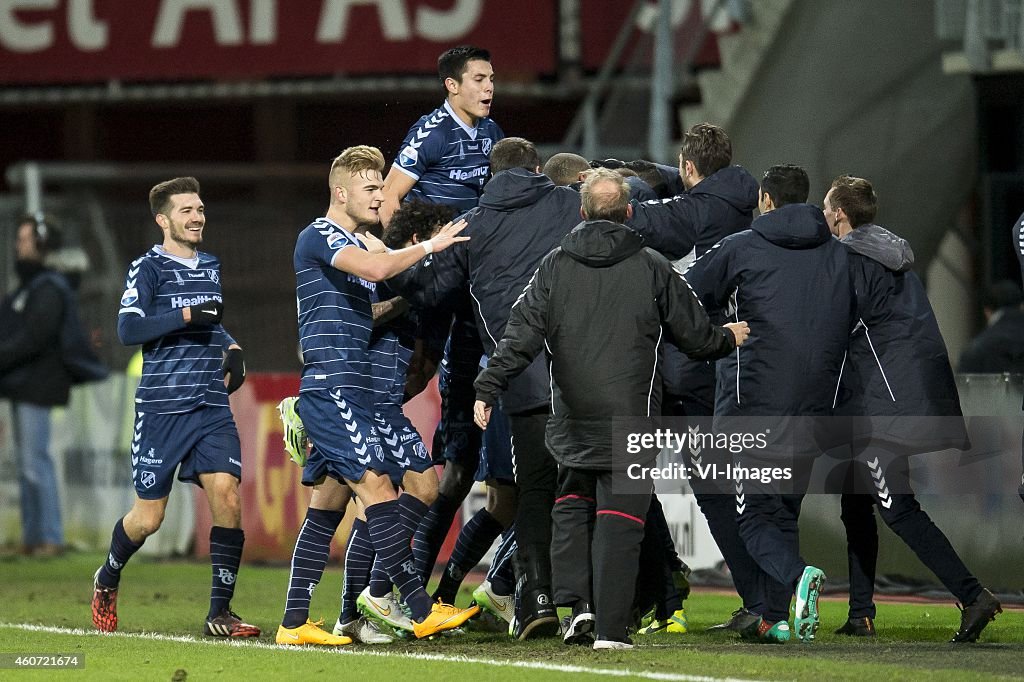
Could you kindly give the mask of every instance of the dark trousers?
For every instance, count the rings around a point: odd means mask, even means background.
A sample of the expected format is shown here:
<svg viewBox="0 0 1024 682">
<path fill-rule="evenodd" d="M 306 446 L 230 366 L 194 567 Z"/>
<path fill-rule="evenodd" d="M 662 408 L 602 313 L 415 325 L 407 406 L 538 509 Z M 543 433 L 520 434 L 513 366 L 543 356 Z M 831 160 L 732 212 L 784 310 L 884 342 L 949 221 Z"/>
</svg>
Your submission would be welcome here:
<svg viewBox="0 0 1024 682">
<path fill-rule="evenodd" d="M 653 608 L 657 619 L 665 620 L 682 607 L 683 598 L 676 587 L 673 578 L 673 571 L 681 569 L 684 565 L 676 552 L 671 533 L 661 504 L 656 495 L 651 495 L 649 507 L 646 514 L 644 535 L 641 546 L 634 604 L 640 614 L 645 614 Z"/>
<path fill-rule="evenodd" d="M 632 623 L 632 609 L 641 545 L 644 535 L 644 520 L 650 504 L 650 494 L 615 494 L 612 489 L 612 472 L 559 467 L 559 493 L 552 512 L 553 526 L 552 559 L 555 603 L 568 606 L 581 598 L 595 607 L 597 636 L 624 640 Z"/>
<path fill-rule="evenodd" d="M 889 528 L 900 537 L 922 562 L 962 604 L 970 604 L 981 592 L 982 586 L 966 567 L 944 534 L 921 508 L 910 486 L 908 458 L 888 447 L 875 444 L 862 449 L 848 464 L 844 489 L 841 499 L 841 517 L 845 527 L 847 539 L 850 590 L 849 618 L 876 617 L 873 596 L 878 547 L 877 528 L 874 513 L 875 509 Z"/>
<path fill-rule="evenodd" d="M 793 478 L 783 486 L 776 481 L 769 482 L 754 480 L 737 481 L 733 499 L 739 533 L 750 556 L 760 569 L 755 580 L 757 594 L 762 603 L 747 607 L 771 621 L 788 620 L 790 598 L 807 564 L 800 554 L 799 530 L 798 523 L 802 502 L 809 480 L 813 457 L 807 456 L 799 461 L 783 461 L 769 457 L 763 461 L 748 457 L 738 458 L 733 462 L 748 467 L 791 467 Z"/>
<path fill-rule="evenodd" d="M 551 517 L 557 483 L 557 466 L 545 443 L 545 431 L 549 413 L 545 410 L 508 416 L 512 439 L 513 468 L 518 492 L 518 504 L 515 524 L 518 544 L 516 566 L 518 579 L 525 579 L 524 587 L 528 590 L 539 590 L 549 594 L 551 583 L 550 549 L 552 536 Z"/>
</svg>

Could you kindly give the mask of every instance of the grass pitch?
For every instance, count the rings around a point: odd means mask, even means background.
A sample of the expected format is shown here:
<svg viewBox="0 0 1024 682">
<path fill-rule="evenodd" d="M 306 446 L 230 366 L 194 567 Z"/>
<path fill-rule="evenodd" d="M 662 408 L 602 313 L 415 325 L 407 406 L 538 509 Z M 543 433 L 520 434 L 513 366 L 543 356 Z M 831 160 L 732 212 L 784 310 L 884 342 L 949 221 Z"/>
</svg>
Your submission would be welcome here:
<svg viewBox="0 0 1024 682">
<path fill-rule="evenodd" d="M 389 680 L 447 679 L 490 680 L 569 680 L 578 676 L 665 680 L 783 679 L 798 680 L 918 680 L 1019 679 L 1024 675 L 1024 611 L 1006 611 L 986 629 L 977 645 L 954 645 L 947 642 L 959 623 L 959 613 L 951 602 L 922 604 L 879 603 L 877 622 L 879 637 L 865 641 L 831 635 L 845 619 L 846 603 L 825 598 L 821 603 L 822 625 L 816 643 L 775 646 L 742 642 L 731 635 L 706 635 L 703 629 L 727 618 L 738 603 L 734 596 L 696 592 L 686 603 L 691 629 L 686 635 L 661 634 L 635 638 L 638 648 L 628 652 L 600 652 L 562 645 L 559 639 L 514 643 L 501 634 L 472 632 L 463 636 L 399 643 L 383 647 L 346 647 L 336 651 L 276 647 L 272 640 L 282 613 L 288 568 L 243 565 L 233 609 L 265 630 L 259 641 L 229 642 L 200 636 L 210 583 L 209 565 L 199 562 L 159 562 L 136 558 L 124 572 L 119 599 L 119 633 L 103 636 L 92 631 L 89 608 L 92 574 L 103 558 L 98 554 L 75 554 L 55 560 L 6 559 L 0 562 L 0 653 L 84 655 L 84 670 L 0 670 L 0 679 L 207 680 L 299 679 L 326 676 L 336 679 Z M 340 608 L 341 568 L 332 564 L 314 597 L 310 614 L 332 626 Z"/>
</svg>

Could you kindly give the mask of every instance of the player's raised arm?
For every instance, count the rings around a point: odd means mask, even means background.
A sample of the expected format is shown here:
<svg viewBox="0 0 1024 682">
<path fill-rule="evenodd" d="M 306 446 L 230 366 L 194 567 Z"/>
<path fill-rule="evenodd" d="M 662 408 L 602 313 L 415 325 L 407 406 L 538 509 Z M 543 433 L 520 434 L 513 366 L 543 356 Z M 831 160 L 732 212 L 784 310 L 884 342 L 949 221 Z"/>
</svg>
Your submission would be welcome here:
<svg viewBox="0 0 1024 682">
<path fill-rule="evenodd" d="M 466 220 L 446 224 L 435 236 L 416 245 L 393 251 L 373 253 L 352 245 L 341 248 L 333 259 L 331 264 L 336 268 L 372 282 L 383 281 L 405 270 L 427 255 L 436 251 L 441 251 L 460 241 L 466 241 L 470 238 L 458 235 L 466 226 Z"/>
</svg>

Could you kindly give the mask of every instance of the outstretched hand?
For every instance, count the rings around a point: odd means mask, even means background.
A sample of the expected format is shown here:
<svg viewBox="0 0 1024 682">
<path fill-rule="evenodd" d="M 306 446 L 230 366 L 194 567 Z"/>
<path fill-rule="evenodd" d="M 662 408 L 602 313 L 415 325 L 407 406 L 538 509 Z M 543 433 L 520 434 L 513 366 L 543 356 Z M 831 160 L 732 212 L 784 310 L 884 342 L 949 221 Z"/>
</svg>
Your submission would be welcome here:
<svg viewBox="0 0 1024 682">
<path fill-rule="evenodd" d="M 430 252 L 439 252 L 449 247 L 456 242 L 468 241 L 471 238 L 467 236 L 458 236 L 461 231 L 467 226 L 466 220 L 461 219 L 456 222 L 450 222 L 445 225 L 433 236 L 430 239 L 431 247 Z"/>
<path fill-rule="evenodd" d="M 474 421 L 479 428 L 486 429 L 491 416 L 492 408 L 482 401 L 477 399 L 474 404 L 473 412 L 474 416 Z"/>
<path fill-rule="evenodd" d="M 368 233 L 357 233 L 355 236 L 366 246 L 368 253 L 383 253 L 387 252 L 387 247 L 382 241 L 373 235 L 367 232 Z"/>
<path fill-rule="evenodd" d="M 750 330 L 747 321 L 738 321 L 740 322 L 728 323 L 723 326 L 731 331 L 735 339 L 735 345 L 738 347 L 742 345 L 749 336 Z"/>
</svg>

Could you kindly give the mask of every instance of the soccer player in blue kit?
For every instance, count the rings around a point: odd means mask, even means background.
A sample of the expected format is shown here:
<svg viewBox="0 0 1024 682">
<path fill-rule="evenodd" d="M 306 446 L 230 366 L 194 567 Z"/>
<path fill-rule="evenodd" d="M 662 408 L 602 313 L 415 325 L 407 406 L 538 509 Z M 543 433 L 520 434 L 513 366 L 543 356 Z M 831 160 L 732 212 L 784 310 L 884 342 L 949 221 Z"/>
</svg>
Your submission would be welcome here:
<svg viewBox="0 0 1024 682">
<path fill-rule="evenodd" d="M 285 613 L 275 640 L 280 644 L 318 644 L 336 646 L 351 643 L 351 637 L 330 634 L 308 619 L 310 598 L 323 573 L 331 541 L 353 492 L 364 505 L 368 535 L 377 559 L 411 611 L 414 635 L 421 638 L 458 626 L 479 611 L 476 607 L 464 610 L 431 601 L 415 568 L 407 534 L 403 529 L 396 492 L 389 477 L 385 449 L 375 423 L 372 360 L 369 345 L 377 283 L 407 269 L 428 254 L 467 239 L 458 235 L 465 223 L 447 224 L 432 238 L 412 247 L 392 251 L 379 248 L 380 241 L 355 234 L 361 228 L 379 223 L 383 194 L 383 155 L 375 147 L 359 146 L 346 149 L 333 161 L 329 177 L 330 203 L 326 216 L 316 220 L 298 235 L 294 257 L 300 341 L 304 362 L 297 410 L 313 445 L 304 468 L 303 483 L 313 486 L 313 495 L 293 553 Z"/>
<path fill-rule="evenodd" d="M 384 203 L 381 208 L 381 222 L 386 226 L 395 210 L 406 196 L 430 203 L 439 203 L 454 207 L 460 214 L 476 206 L 484 185 L 489 177 L 489 155 L 493 144 L 505 137 L 503 131 L 489 116 L 494 93 L 494 74 L 488 50 L 471 46 L 459 46 L 447 50 L 438 58 L 438 74 L 445 88 L 446 99 L 442 105 L 429 114 L 422 116 L 408 131 L 399 152 L 384 182 Z"/>
<path fill-rule="evenodd" d="M 164 181 L 150 189 L 150 209 L 165 238 L 130 265 L 118 317 L 118 335 L 125 345 L 143 345 L 143 370 L 135 401 L 136 416 L 131 450 L 132 472 L 137 498 L 131 510 L 115 524 L 106 562 L 95 572 L 92 605 L 93 623 L 100 631 L 117 630 L 117 597 L 121 572 L 130 558 L 161 525 L 176 470 L 178 480 L 193 482 L 205 490 L 211 511 L 210 552 L 212 567 L 210 606 L 203 634 L 224 637 L 257 637 L 261 629 L 245 622 L 230 609 L 244 542 L 239 491 L 241 456 L 239 439 L 227 396 L 243 384 L 245 372 L 241 348 L 220 324 L 223 311 L 219 259 L 199 250 L 206 219 L 198 181 L 190 176 Z"/>
</svg>

